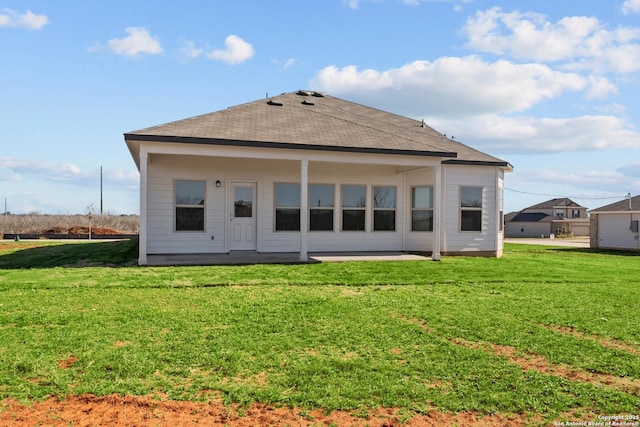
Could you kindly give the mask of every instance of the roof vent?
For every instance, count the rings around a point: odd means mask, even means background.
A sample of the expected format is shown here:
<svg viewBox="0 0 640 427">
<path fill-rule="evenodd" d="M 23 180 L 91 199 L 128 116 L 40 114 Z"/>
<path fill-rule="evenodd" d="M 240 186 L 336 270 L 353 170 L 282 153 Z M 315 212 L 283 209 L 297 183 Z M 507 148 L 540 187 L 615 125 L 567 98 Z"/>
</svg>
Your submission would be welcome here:
<svg viewBox="0 0 640 427">
<path fill-rule="evenodd" d="M 297 95 L 304 96 L 311 96 L 313 93 L 309 91 L 299 90 L 298 89 Z"/>
<path fill-rule="evenodd" d="M 306 99 L 304 99 L 301 104 L 306 105 L 315 105 L 315 102 L 309 101 Z"/>
<path fill-rule="evenodd" d="M 323 93 L 314 91 L 312 94 L 314 97 L 324 97 L 325 95 Z"/>
<path fill-rule="evenodd" d="M 267 103 L 268 105 L 277 106 L 283 106 L 283 103 L 281 102 L 273 101 L 271 98 Z"/>
</svg>

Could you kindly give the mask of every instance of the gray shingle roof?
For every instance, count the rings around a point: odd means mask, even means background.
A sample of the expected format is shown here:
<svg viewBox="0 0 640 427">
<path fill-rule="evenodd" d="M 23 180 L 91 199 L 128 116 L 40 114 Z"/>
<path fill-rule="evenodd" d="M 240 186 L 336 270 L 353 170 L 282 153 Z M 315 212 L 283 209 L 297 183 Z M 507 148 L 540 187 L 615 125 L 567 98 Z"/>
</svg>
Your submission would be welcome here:
<svg viewBox="0 0 640 427">
<path fill-rule="evenodd" d="M 631 210 L 629 207 L 629 199 L 625 198 L 624 200 L 613 203 L 596 209 L 590 210 L 591 213 L 614 212 L 620 212 L 632 210 L 632 211 L 636 211 L 640 210 L 640 196 L 631 197 Z"/>
<path fill-rule="evenodd" d="M 528 213 L 520 212 L 508 220 L 508 222 L 542 222 L 546 220 L 551 218 L 550 216 L 544 213 Z"/>
<path fill-rule="evenodd" d="M 583 208 L 580 205 L 568 198 L 555 198 L 529 207 L 528 206 L 527 210 L 532 209 L 550 209 L 556 207 L 570 207 Z"/>
<path fill-rule="evenodd" d="M 125 141 L 148 141 L 267 147 L 276 148 L 297 148 L 315 150 L 367 152 L 445 157 L 444 163 L 483 164 L 512 168 L 508 162 L 481 152 L 444 136 L 432 128 L 419 121 L 315 92 L 300 91 L 282 94 L 268 99 L 262 99 L 215 112 L 126 133 Z"/>
</svg>

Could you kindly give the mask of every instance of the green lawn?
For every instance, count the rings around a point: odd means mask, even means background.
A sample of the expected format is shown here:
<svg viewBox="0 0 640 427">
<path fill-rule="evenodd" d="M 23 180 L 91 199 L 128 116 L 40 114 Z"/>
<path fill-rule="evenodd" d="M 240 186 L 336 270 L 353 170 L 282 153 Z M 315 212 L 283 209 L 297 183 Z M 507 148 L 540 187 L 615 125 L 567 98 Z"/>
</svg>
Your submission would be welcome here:
<svg viewBox="0 0 640 427">
<path fill-rule="evenodd" d="M 28 242 L 16 242 L 0 253 L 0 398 L 40 399 L 50 395 L 119 393 L 195 400 L 214 398 L 243 405 L 257 401 L 269 404 L 360 411 L 381 407 L 399 407 L 416 414 L 437 406 L 440 410 L 540 414 L 549 421 L 567 413 L 640 414 L 640 257 L 635 254 L 507 244 L 504 258 L 447 257 L 440 261 L 322 263 L 318 264 L 196 267 L 136 267 L 136 242 L 123 242 L 50 244 L 31 249 Z M 548 366 L 595 378 L 591 383 L 553 370 L 522 368 L 514 359 L 544 358 Z M 512 358 L 491 349 L 512 348 Z"/>
</svg>

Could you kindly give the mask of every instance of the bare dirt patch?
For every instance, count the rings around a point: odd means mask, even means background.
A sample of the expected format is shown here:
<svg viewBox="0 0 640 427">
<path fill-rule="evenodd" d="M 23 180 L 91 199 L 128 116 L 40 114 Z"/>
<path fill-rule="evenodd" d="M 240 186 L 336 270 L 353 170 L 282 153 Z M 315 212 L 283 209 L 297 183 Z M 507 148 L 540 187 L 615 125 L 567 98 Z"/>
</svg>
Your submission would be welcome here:
<svg viewBox="0 0 640 427">
<path fill-rule="evenodd" d="M 629 378 L 618 377 L 610 374 L 596 373 L 589 372 L 579 369 L 572 368 L 563 364 L 552 364 L 543 357 L 534 353 L 520 354 L 516 348 L 488 343 L 481 343 L 468 341 L 459 338 L 449 340 L 454 344 L 463 346 L 469 348 L 476 348 L 499 355 L 518 365 L 524 370 L 535 370 L 542 373 L 547 374 L 566 379 L 570 381 L 576 381 L 611 387 L 636 395 L 640 395 L 640 380 Z"/>
<path fill-rule="evenodd" d="M 112 395 L 101 397 L 85 395 L 69 397 L 63 400 L 53 398 L 27 406 L 11 399 L 0 401 L 0 424 L 8 426 L 32 426 L 36 425 L 59 426 L 183 426 L 197 425 L 246 427 L 267 425 L 272 426 L 369 426 L 373 427 L 422 426 L 516 427 L 542 421 L 540 417 L 525 414 L 503 415 L 486 415 L 470 412 L 451 414 L 435 410 L 425 414 L 407 414 L 398 409 L 386 408 L 369 411 L 367 416 L 357 416 L 345 411 L 335 411 L 328 414 L 320 410 L 305 410 L 297 408 L 277 407 L 261 404 L 254 404 L 247 408 L 230 407 L 218 402 L 159 401 L 147 397 L 119 396 Z"/>
<path fill-rule="evenodd" d="M 563 334 L 570 335 L 581 339 L 585 339 L 597 342 L 602 346 L 610 349 L 621 350 L 636 355 L 640 356 L 640 347 L 623 341 L 612 339 L 606 339 L 599 337 L 585 334 L 572 327 L 568 327 L 547 325 L 541 325 L 543 328 Z"/>
</svg>

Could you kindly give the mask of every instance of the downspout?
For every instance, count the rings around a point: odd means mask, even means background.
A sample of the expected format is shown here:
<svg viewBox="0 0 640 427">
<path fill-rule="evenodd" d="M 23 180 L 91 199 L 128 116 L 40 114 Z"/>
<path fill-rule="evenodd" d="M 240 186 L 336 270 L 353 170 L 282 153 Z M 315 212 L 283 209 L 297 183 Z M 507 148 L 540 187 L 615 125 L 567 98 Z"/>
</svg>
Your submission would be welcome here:
<svg viewBox="0 0 640 427">
<path fill-rule="evenodd" d="M 442 201 L 442 167 L 440 162 L 435 167 L 434 203 L 434 218 L 432 244 L 432 261 L 440 261 L 441 257 L 442 222 L 441 219 L 443 210 Z"/>
<path fill-rule="evenodd" d="M 147 265 L 147 200 L 148 196 L 147 193 L 148 183 L 147 185 L 148 177 L 148 162 L 149 156 L 147 151 L 141 148 L 140 153 L 140 201 L 139 234 L 139 252 L 138 265 Z"/>
<path fill-rule="evenodd" d="M 308 216 L 308 169 L 309 161 L 306 159 L 301 160 L 300 201 L 300 249 L 299 260 L 303 262 L 308 261 L 308 238 L 307 234 Z"/>
</svg>

